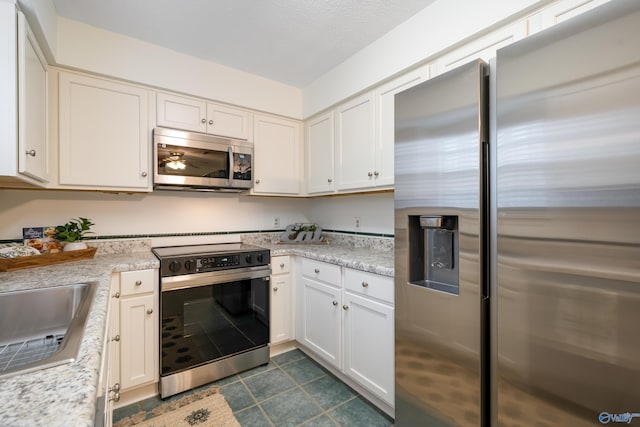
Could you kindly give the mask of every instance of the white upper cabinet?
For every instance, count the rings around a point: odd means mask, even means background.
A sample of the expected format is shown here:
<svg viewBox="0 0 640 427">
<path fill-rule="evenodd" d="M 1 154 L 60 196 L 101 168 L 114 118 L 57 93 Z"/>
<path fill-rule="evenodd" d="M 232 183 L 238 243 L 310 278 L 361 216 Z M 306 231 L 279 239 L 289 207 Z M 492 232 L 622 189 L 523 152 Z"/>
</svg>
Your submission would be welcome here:
<svg viewBox="0 0 640 427">
<path fill-rule="evenodd" d="M 336 152 L 337 190 L 351 190 L 375 186 L 375 178 L 380 174 L 375 168 L 375 149 L 374 132 L 375 110 L 373 93 L 370 92 L 340 105 L 335 109 L 336 125 Z"/>
<path fill-rule="evenodd" d="M 429 78 L 429 67 L 425 66 L 405 74 L 389 82 L 382 85 L 375 90 L 376 108 L 376 124 L 375 147 L 376 160 L 375 163 L 375 170 L 378 174 L 375 177 L 375 183 L 376 187 L 392 187 L 394 183 L 394 154 L 395 132 L 395 95 L 404 90 L 416 85 Z"/>
<path fill-rule="evenodd" d="M 334 181 L 334 113 L 333 110 L 313 118 L 306 122 L 306 164 L 307 190 L 308 194 L 320 194 L 331 193 L 335 190 Z"/>
<path fill-rule="evenodd" d="M 59 80 L 59 187 L 64 188 L 141 191 L 152 191 L 152 171 L 150 161 L 151 133 L 149 113 L 149 99 L 153 94 L 144 88 L 73 73 L 60 72 Z"/>
<path fill-rule="evenodd" d="M 272 116 L 255 114 L 254 119 L 254 185 L 252 194 L 299 195 L 301 190 L 302 150 L 302 126 L 299 121 L 280 118 Z"/>
<path fill-rule="evenodd" d="M 157 124 L 160 126 L 193 131 L 238 139 L 249 140 L 251 133 L 251 118 L 248 111 L 219 104 L 207 102 L 202 100 L 159 92 L 157 96 Z"/>
<path fill-rule="evenodd" d="M 49 148 L 47 130 L 47 121 L 48 66 L 44 55 L 40 49 L 37 42 L 22 13 L 18 13 L 18 75 L 19 89 L 18 138 L 19 144 L 18 155 L 19 172 L 40 181 L 45 182 L 49 181 Z"/>
<path fill-rule="evenodd" d="M 514 42 L 525 37 L 527 30 L 526 21 L 521 21 L 494 31 L 476 39 L 438 58 L 434 63 L 431 69 L 431 78 L 457 67 L 477 59 L 482 59 L 487 61 L 495 56 L 497 50 Z"/>
<path fill-rule="evenodd" d="M 0 145 L 2 152 L 0 159 L 0 182 L 12 186 L 45 185 L 49 179 L 49 143 L 47 135 L 47 92 L 48 68 L 47 63 L 23 14 L 15 10 L 15 5 L 7 2 L 0 2 L 0 94 Z"/>
</svg>

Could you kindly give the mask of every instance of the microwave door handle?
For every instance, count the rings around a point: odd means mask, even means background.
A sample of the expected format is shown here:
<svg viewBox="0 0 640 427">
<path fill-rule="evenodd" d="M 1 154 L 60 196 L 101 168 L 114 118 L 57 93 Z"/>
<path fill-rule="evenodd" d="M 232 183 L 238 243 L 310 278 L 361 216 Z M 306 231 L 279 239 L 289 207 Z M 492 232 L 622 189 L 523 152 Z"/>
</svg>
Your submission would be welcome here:
<svg viewBox="0 0 640 427">
<path fill-rule="evenodd" d="M 228 176 L 229 186 L 233 186 L 233 166 L 234 168 L 233 161 L 233 147 L 229 146 L 231 147 L 228 147 Z"/>
</svg>

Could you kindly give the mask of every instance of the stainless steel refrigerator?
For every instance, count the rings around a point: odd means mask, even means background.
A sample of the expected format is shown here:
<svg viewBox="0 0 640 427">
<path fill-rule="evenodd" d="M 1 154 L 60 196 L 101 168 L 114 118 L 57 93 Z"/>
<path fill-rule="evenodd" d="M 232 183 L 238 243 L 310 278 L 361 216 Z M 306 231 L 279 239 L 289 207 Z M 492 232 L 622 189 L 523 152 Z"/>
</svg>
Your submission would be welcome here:
<svg viewBox="0 0 640 427">
<path fill-rule="evenodd" d="M 580 16 L 499 50 L 491 66 L 477 60 L 396 95 L 395 190 L 396 426 L 593 426 L 626 422 L 640 425 L 640 1 L 614 0 Z"/>
</svg>

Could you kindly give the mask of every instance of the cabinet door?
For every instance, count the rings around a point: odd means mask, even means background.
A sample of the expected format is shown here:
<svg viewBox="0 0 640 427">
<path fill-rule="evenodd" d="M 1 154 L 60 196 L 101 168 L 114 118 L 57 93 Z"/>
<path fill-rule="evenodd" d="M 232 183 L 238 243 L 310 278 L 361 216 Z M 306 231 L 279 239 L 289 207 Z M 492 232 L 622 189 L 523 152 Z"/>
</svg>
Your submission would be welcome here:
<svg viewBox="0 0 640 427">
<path fill-rule="evenodd" d="M 419 69 L 402 76 L 380 87 L 376 91 L 376 114 L 377 120 L 375 153 L 376 157 L 374 176 L 376 186 L 393 186 L 394 182 L 394 152 L 395 130 L 395 105 L 394 98 L 396 94 L 417 84 L 427 79 L 429 75 L 429 67 L 423 67 Z"/>
<path fill-rule="evenodd" d="M 394 308 L 350 293 L 345 291 L 342 309 L 344 316 L 344 372 L 356 381 L 380 398 L 391 405 L 394 405 Z"/>
<path fill-rule="evenodd" d="M 375 155 L 374 132 L 374 108 L 373 95 L 370 93 L 341 105 L 336 110 L 336 143 L 337 190 L 343 190 L 365 188 L 375 186 Z"/>
<path fill-rule="evenodd" d="M 270 333 L 270 340 L 271 344 L 275 344 L 291 340 L 291 324 L 290 315 L 291 311 L 290 280 L 290 274 L 271 275 L 270 287 L 271 289 L 270 302 L 271 306 Z"/>
<path fill-rule="evenodd" d="M 18 13 L 18 54 L 19 108 L 18 119 L 19 127 L 18 142 L 18 155 L 19 172 L 40 181 L 47 182 L 49 178 L 49 161 L 47 127 L 47 116 L 48 70 L 47 63 L 39 46 L 22 13 Z"/>
<path fill-rule="evenodd" d="M 222 136 L 246 140 L 248 140 L 250 135 L 250 129 L 251 125 L 248 111 L 216 104 L 207 104 L 207 133 Z"/>
<path fill-rule="evenodd" d="M 522 21 L 499 29 L 486 35 L 476 39 L 453 51 L 437 59 L 431 69 L 431 78 L 457 67 L 475 60 L 480 59 L 487 61 L 495 56 L 497 50 L 514 42 L 526 36 L 526 21 Z"/>
<path fill-rule="evenodd" d="M 148 111 L 149 92 L 145 89 L 96 78 L 68 73 L 60 73 L 59 116 L 59 178 L 61 186 L 67 185 L 76 188 L 97 189 L 129 189 L 135 191 L 151 191 L 151 182 L 149 149 L 151 145 Z"/>
<path fill-rule="evenodd" d="M 302 305 L 301 309 L 300 336 L 302 343 L 332 365 L 340 369 L 341 365 L 340 351 L 341 335 L 341 323 L 340 290 L 303 277 L 301 281 L 302 289 Z"/>
<path fill-rule="evenodd" d="M 300 122 L 262 115 L 254 115 L 254 122 L 254 174 L 255 178 L 253 192 L 255 194 L 285 194 L 298 195 L 300 191 L 301 137 L 301 126 Z"/>
<path fill-rule="evenodd" d="M 334 121 L 333 110 L 310 120 L 306 123 L 307 189 L 308 194 L 329 193 L 334 192 Z"/>
<path fill-rule="evenodd" d="M 156 303 L 156 297 L 152 294 L 121 298 L 120 306 L 120 343 L 121 347 L 120 360 L 121 384 L 122 389 L 126 389 L 157 380 L 158 376 L 158 321 Z"/>
<path fill-rule="evenodd" d="M 157 95 L 157 125 L 173 128 L 194 131 L 203 133 L 207 132 L 207 104 L 203 101 L 159 92 Z"/>
</svg>

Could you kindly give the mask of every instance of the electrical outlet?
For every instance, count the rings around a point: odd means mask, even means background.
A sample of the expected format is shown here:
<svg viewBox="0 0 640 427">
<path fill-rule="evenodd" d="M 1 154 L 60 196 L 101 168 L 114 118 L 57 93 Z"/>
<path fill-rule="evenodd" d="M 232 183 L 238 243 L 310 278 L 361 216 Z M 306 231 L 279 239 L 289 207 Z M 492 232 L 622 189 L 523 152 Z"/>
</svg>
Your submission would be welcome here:
<svg viewBox="0 0 640 427">
<path fill-rule="evenodd" d="M 274 217 L 274 221 L 273 224 L 274 228 L 280 228 L 280 218 L 278 217 Z"/>
<path fill-rule="evenodd" d="M 360 217 L 356 217 L 355 216 L 354 221 L 355 230 L 359 230 L 361 226 L 361 219 Z"/>
</svg>

